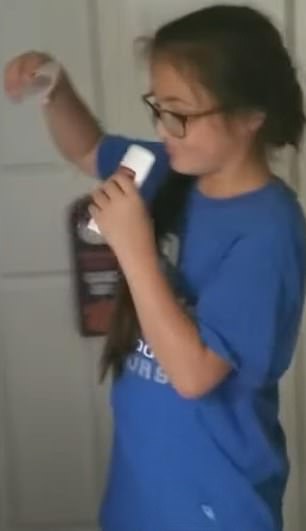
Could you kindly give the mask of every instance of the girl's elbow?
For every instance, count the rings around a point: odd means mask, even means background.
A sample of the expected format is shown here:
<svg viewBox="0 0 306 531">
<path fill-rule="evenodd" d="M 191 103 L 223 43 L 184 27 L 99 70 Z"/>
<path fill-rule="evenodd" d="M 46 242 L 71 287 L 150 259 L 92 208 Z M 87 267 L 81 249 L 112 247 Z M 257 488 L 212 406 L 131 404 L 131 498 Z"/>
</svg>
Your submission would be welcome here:
<svg viewBox="0 0 306 531">
<path fill-rule="evenodd" d="M 199 375 L 197 375 L 193 378 L 185 379 L 179 382 L 178 381 L 173 384 L 178 394 L 182 397 L 189 400 L 193 400 L 198 399 L 213 392 L 216 388 L 222 384 L 228 376 L 230 372 L 230 368 L 226 368 L 222 371 L 218 371 L 214 374 L 206 374 L 199 378 Z"/>
<path fill-rule="evenodd" d="M 196 382 L 198 381 L 189 382 L 183 381 L 185 382 L 177 382 L 173 384 L 176 391 L 181 397 L 187 400 L 195 400 L 200 398 L 204 396 L 212 391 L 213 387 L 212 385 L 208 386 L 206 382 Z"/>
</svg>

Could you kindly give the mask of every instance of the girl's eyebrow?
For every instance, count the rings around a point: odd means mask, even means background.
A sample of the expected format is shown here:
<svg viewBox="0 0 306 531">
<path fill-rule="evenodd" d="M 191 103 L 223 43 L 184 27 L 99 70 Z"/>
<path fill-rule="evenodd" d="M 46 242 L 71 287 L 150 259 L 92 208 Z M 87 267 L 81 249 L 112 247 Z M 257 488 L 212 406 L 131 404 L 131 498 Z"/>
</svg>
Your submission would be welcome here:
<svg viewBox="0 0 306 531">
<path fill-rule="evenodd" d="M 184 103 L 190 105 L 192 104 L 181 98 L 173 96 L 168 96 L 170 97 L 163 98 L 163 100 L 161 101 L 168 102 L 179 102 Z"/>
<path fill-rule="evenodd" d="M 194 107 L 194 104 L 193 104 L 189 101 L 183 99 L 176 96 L 170 96 L 163 98 L 158 102 L 162 103 L 182 103 L 190 107 Z M 154 97 L 156 97 L 153 91 L 149 94 Z"/>
</svg>

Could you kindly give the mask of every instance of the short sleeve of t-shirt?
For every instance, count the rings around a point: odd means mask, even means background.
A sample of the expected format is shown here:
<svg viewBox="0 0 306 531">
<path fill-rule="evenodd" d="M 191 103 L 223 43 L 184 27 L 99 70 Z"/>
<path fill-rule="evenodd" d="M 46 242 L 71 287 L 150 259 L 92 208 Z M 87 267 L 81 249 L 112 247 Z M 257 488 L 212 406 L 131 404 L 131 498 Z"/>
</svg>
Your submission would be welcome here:
<svg viewBox="0 0 306 531">
<path fill-rule="evenodd" d="M 159 187 L 167 176 L 169 172 L 169 159 L 162 143 L 130 139 L 120 136 L 107 135 L 102 141 L 99 147 L 97 155 L 97 164 L 98 174 L 101 179 L 106 179 L 116 171 L 125 153 L 130 145 L 136 144 L 146 148 L 152 151 L 156 158 L 154 165 L 149 175 L 141 188 L 141 193 L 144 199 L 149 202 L 153 199 Z"/>
<path fill-rule="evenodd" d="M 305 264 L 289 243 L 285 252 L 277 242 L 277 237 L 267 233 L 243 238 L 235 243 L 215 272 L 214 277 L 199 296 L 196 309 L 196 318 L 201 338 L 206 346 L 225 359 L 230 362 L 241 381 L 248 386 L 258 387 L 278 380 L 289 365 L 296 340 L 303 307 Z"/>
</svg>

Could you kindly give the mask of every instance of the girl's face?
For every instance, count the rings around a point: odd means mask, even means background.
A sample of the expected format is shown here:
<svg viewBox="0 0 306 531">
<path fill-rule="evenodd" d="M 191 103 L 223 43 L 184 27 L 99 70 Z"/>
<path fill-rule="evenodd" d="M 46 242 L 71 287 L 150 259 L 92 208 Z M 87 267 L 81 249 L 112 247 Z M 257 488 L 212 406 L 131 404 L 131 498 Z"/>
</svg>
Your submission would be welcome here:
<svg viewBox="0 0 306 531">
<path fill-rule="evenodd" d="M 151 68 L 151 83 L 153 104 L 160 111 L 168 111 L 187 116 L 185 127 L 179 126 L 177 131 L 171 120 L 171 115 L 164 114 L 165 119 L 157 119 L 157 131 L 169 154 L 171 167 L 179 173 L 201 176 L 218 173 L 235 160 L 240 158 L 249 151 L 253 143 L 256 130 L 261 125 L 255 117 L 226 118 L 216 100 L 200 83 L 193 81 L 189 83 L 186 77 L 182 74 L 168 61 L 152 61 Z M 215 113 L 205 115 L 206 111 L 216 111 Z M 175 133 L 180 133 L 179 138 Z"/>
</svg>

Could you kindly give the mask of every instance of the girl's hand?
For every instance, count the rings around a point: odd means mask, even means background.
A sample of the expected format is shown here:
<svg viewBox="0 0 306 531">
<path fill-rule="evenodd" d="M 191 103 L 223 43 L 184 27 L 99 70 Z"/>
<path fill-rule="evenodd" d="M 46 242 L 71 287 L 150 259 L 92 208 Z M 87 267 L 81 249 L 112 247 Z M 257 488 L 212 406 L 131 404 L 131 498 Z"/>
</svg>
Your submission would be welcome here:
<svg viewBox="0 0 306 531">
<path fill-rule="evenodd" d="M 25 90 L 30 86 L 33 80 L 33 77 L 38 68 L 39 68 L 51 60 L 51 56 L 44 53 L 36 52 L 27 52 L 14 58 L 6 65 L 4 73 L 4 87 L 7 94 L 10 98 L 17 101 L 21 99 Z"/>
<path fill-rule="evenodd" d="M 155 251 L 155 241 L 153 227 L 146 207 L 133 181 L 134 173 L 129 169 L 121 168 L 98 189 L 92 194 L 93 204 L 89 207 L 89 211 L 107 242 L 112 248 L 123 268 L 125 260 L 138 260 L 147 256 Z"/>
</svg>

